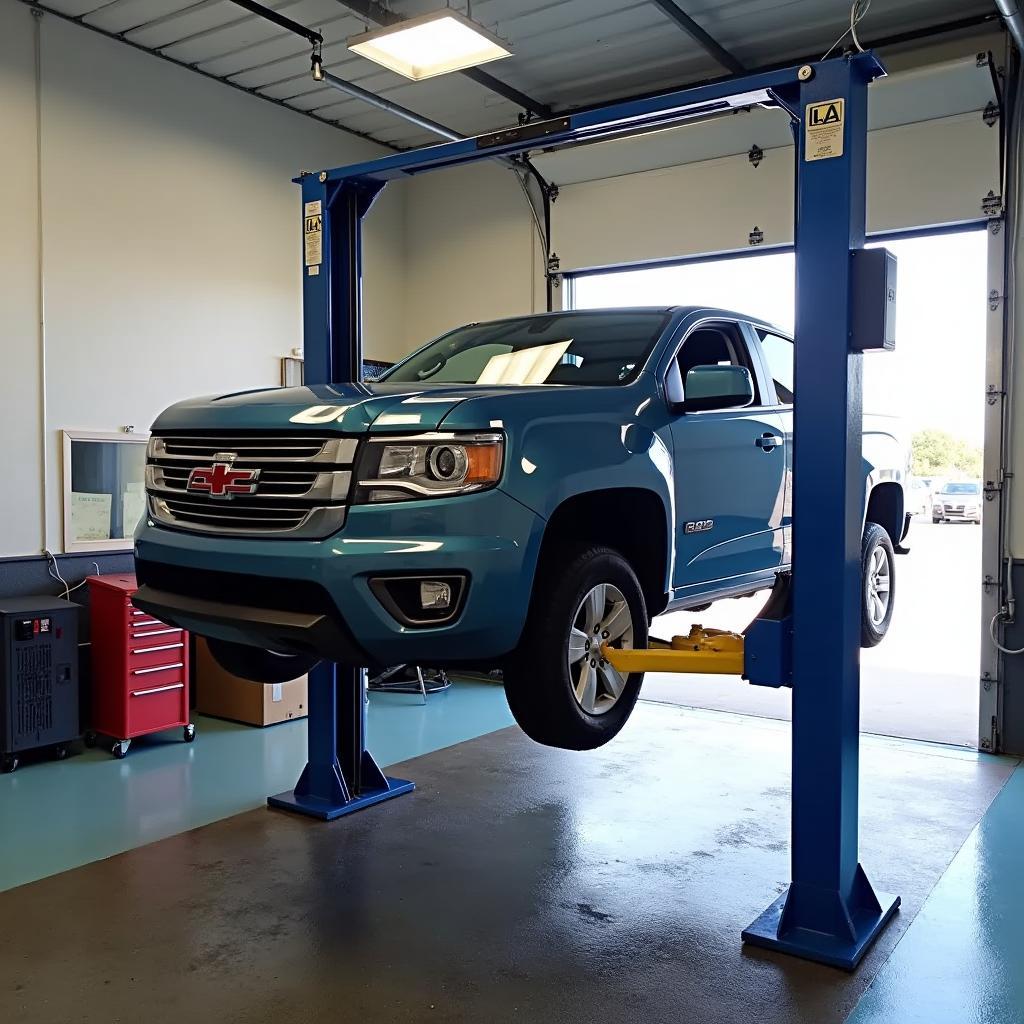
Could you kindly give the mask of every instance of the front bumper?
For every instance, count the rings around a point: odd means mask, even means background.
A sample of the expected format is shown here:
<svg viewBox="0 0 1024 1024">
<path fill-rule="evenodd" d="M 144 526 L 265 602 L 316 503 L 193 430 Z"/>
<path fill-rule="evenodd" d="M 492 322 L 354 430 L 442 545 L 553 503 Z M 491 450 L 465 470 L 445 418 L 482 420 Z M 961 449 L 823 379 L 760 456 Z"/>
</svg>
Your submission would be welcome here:
<svg viewBox="0 0 1024 1024">
<path fill-rule="evenodd" d="M 201 635 L 288 652 L 311 654 L 363 665 L 483 663 L 498 659 L 516 647 L 525 618 L 544 525 L 541 518 L 498 488 L 477 494 L 439 500 L 351 507 L 344 530 L 321 541 L 228 538 L 175 531 L 143 522 L 137 531 L 135 549 L 140 588 L 135 602 L 161 619 Z M 412 627 L 400 624 L 371 591 L 371 577 L 407 574 L 434 575 L 464 572 L 470 580 L 459 615 L 452 623 L 436 627 Z"/>
<path fill-rule="evenodd" d="M 981 522 L 981 512 L 980 508 L 954 509 L 944 508 L 946 509 L 935 509 L 933 513 L 934 517 L 950 521 Z"/>
</svg>

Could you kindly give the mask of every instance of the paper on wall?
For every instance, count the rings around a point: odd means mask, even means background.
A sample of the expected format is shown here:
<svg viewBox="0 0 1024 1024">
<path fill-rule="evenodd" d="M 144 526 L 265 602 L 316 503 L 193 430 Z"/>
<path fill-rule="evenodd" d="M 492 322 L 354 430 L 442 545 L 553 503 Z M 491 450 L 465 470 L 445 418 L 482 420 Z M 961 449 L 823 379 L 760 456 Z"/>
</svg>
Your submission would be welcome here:
<svg viewBox="0 0 1024 1024">
<path fill-rule="evenodd" d="M 72 534 L 75 541 L 86 541 L 109 540 L 111 536 L 111 517 L 112 495 L 99 493 L 71 492 L 71 516 Z"/>
<path fill-rule="evenodd" d="M 144 515 L 146 508 L 146 498 L 143 482 L 128 482 L 122 495 L 122 538 L 131 538 L 137 525 Z"/>
</svg>

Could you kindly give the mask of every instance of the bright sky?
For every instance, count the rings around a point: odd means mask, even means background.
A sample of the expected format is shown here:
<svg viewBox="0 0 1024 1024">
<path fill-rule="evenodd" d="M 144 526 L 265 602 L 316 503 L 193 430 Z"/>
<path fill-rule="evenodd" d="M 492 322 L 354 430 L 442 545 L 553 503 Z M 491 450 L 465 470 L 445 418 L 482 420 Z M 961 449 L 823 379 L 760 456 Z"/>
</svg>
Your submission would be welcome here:
<svg viewBox="0 0 1024 1024">
<path fill-rule="evenodd" d="M 865 411 L 901 415 L 911 432 L 930 427 L 942 429 L 980 447 L 983 440 L 986 296 L 986 232 L 981 230 L 884 243 L 898 260 L 897 338 L 895 353 L 869 352 L 864 359 Z M 627 305 L 707 305 L 747 312 L 792 331 L 794 315 L 794 257 L 790 254 L 764 254 L 706 263 L 618 272 L 582 277 L 576 281 L 576 308 L 603 308 Z"/>
</svg>

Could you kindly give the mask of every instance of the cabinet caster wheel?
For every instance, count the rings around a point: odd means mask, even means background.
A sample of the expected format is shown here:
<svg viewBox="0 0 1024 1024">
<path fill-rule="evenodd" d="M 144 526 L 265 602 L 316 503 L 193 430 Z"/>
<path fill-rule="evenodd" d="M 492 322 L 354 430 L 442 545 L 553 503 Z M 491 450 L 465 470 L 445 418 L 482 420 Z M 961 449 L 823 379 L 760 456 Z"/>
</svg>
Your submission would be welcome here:
<svg viewBox="0 0 1024 1024">
<path fill-rule="evenodd" d="M 83 742 L 86 748 L 95 748 L 97 744 L 97 735 L 94 731 L 88 730 L 83 737 Z"/>
<path fill-rule="evenodd" d="M 191 743 L 195 740 L 196 733 L 195 724 L 190 723 L 183 728 L 183 738 L 186 743 Z"/>
<path fill-rule="evenodd" d="M 18 766 L 19 762 L 17 757 L 12 755 L 5 755 L 0 760 L 0 773 L 7 774 L 13 773 Z"/>
<path fill-rule="evenodd" d="M 54 754 L 56 760 L 63 760 L 67 758 L 69 754 L 69 747 L 65 744 L 60 744 L 55 747 Z"/>
<path fill-rule="evenodd" d="M 116 741 L 112 746 L 111 751 L 114 758 L 119 759 L 125 758 L 128 752 L 130 741 L 128 740 Z"/>
</svg>

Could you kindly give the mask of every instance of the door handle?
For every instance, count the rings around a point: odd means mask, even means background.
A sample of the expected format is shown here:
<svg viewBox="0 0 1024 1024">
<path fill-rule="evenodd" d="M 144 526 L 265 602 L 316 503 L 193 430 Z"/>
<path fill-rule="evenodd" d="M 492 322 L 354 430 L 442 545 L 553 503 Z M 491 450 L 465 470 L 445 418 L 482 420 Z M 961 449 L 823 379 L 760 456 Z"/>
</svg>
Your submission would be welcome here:
<svg viewBox="0 0 1024 1024">
<path fill-rule="evenodd" d="M 772 451 L 783 444 L 783 438 L 777 435 L 770 433 L 765 433 L 756 439 L 755 444 L 760 448 L 767 453 Z"/>
</svg>

